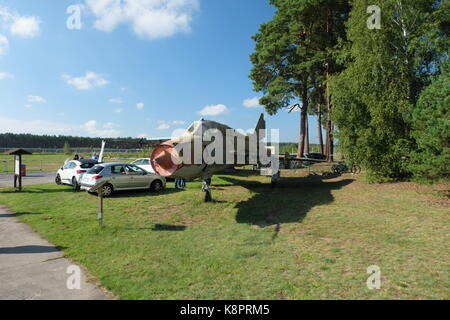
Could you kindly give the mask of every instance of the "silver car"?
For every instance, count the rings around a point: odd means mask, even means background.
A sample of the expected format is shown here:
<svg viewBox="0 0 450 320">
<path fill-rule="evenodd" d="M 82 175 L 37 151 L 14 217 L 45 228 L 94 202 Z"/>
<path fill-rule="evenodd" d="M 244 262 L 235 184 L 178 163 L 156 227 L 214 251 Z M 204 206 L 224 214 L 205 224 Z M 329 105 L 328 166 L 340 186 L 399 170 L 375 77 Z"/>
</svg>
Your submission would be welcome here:
<svg viewBox="0 0 450 320">
<path fill-rule="evenodd" d="M 133 164 L 123 163 L 105 163 L 96 165 L 85 173 L 82 177 L 80 185 L 82 190 L 90 190 L 94 187 L 102 183 L 105 183 L 101 190 L 102 194 L 107 197 L 115 191 L 127 190 L 148 189 L 154 192 L 158 192 L 165 188 L 166 184 L 165 178 L 156 174 L 148 172 L 141 168 Z"/>
</svg>

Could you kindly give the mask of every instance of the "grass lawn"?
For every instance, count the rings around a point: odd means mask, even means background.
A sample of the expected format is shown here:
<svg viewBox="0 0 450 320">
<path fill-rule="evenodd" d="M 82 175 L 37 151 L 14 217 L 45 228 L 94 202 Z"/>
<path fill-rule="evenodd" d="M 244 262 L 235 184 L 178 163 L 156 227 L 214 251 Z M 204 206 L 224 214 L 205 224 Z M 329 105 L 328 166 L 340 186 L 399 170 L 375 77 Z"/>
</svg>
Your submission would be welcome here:
<svg viewBox="0 0 450 320">
<path fill-rule="evenodd" d="M 272 190 L 269 186 L 270 177 L 248 176 L 243 172 L 238 175 L 218 175 L 213 180 L 213 195 L 215 202 L 203 204 L 200 183 L 189 183 L 186 191 L 176 191 L 171 183 L 166 191 L 160 194 L 142 192 L 119 194 L 105 200 L 105 228 L 97 225 L 97 198 L 84 192 L 73 193 L 69 187 L 52 185 L 27 186 L 21 194 L 9 189 L 0 189 L 0 204 L 19 214 L 20 220 L 29 223 L 32 228 L 54 244 L 63 248 L 66 256 L 82 264 L 120 299 L 427 299 L 450 299 L 450 206 L 448 184 L 433 187 L 419 186 L 412 183 L 366 184 L 359 177 L 348 175 L 323 181 L 317 176 L 283 178 L 278 188 Z M 366 268 L 372 265 L 380 266 L 382 275 L 381 290 L 368 290 Z"/>
</svg>

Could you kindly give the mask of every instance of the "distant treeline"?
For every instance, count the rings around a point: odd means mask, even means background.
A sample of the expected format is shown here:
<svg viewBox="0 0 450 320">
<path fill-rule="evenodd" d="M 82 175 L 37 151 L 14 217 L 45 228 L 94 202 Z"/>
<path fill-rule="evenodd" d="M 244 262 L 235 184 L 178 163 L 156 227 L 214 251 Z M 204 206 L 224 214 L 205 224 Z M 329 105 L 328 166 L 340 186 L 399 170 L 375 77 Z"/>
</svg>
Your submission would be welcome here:
<svg viewBox="0 0 450 320">
<path fill-rule="evenodd" d="M 63 148 L 66 142 L 71 148 L 100 148 L 102 140 L 105 140 L 108 149 L 136 149 L 151 146 L 156 142 L 145 139 L 133 138 L 130 137 L 126 138 L 96 138 L 84 137 L 62 136 L 39 135 L 27 134 L 19 134 L 5 133 L 0 135 L 0 148 L 14 148 L 18 147 L 27 148 Z"/>
<path fill-rule="evenodd" d="M 134 138 L 105 138 L 107 139 L 97 138 L 65 136 L 36 135 L 30 134 L 19 134 L 5 133 L 0 135 L 0 148 L 14 148 L 19 147 L 24 148 L 63 149 L 67 142 L 70 148 L 88 148 L 97 149 L 101 147 L 101 141 L 105 140 L 107 149 L 139 149 L 149 147 L 153 147 L 164 141 L 162 140 L 153 140 Z M 280 153 L 286 153 L 284 152 L 297 153 L 297 143 L 280 143 L 279 148 Z M 311 152 L 318 152 L 318 145 L 311 144 Z"/>
</svg>

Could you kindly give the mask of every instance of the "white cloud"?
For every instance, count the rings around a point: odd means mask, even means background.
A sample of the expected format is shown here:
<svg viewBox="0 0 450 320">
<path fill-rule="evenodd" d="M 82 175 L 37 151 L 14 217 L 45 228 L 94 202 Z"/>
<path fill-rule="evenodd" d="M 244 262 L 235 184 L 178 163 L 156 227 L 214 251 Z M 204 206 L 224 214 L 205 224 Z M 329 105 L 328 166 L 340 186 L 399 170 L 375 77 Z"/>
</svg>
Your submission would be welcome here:
<svg viewBox="0 0 450 320">
<path fill-rule="evenodd" d="M 97 87 L 101 87 L 106 85 L 109 84 L 109 81 L 105 80 L 101 75 L 94 72 L 85 72 L 87 73 L 83 76 L 79 77 L 71 77 L 73 76 L 67 74 L 63 74 L 62 77 L 66 82 L 68 84 L 75 87 L 76 89 L 81 90 L 90 90 Z"/>
<path fill-rule="evenodd" d="M 38 36 L 40 32 L 40 27 L 41 21 L 38 16 L 24 15 L 20 15 L 19 13 L 13 12 L 5 8 L 0 7 L 0 18 L 2 23 L 10 32 L 13 35 L 25 38 L 32 38 Z"/>
<path fill-rule="evenodd" d="M 254 108 L 261 107 L 259 99 L 261 98 L 256 97 L 249 99 L 245 99 L 243 102 L 243 106 L 247 107 L 248 108 Z"/>
<path fill-rule="evenodd" d="M 123 102 L 122 98 L 112 98 L 108 100 L 110 103 L 120 104 L 124 103 Z"/>
<path fill-rule="evenodd" d="M 123 111 L 123 109 L 122 108 L 118 108 L 117 110 L 116 108 L 114 112 L 117 113 L 122 113 Z"/>
<path fill-rule="evenodd" d="M 166 130 L 170 128 L 171 127 L 170 125 L 166 123 L 163 123 L 161 124 L 155 129 L 160 130 Z"/>
<path fill-rule="evenodd" d="M 114 129 L 120 127 L 116 124 L 111 122 L 107 122 L 109 123 L 105 123 L 103 126 L 103 129 Z"/>
<path fill-rule="evenodd" d="M 9 41 L 4 35 L 0 34 L 0 55 L 6 54 L 9 48 Z"/>
<path fill-rule="evenodd" d="M 79 136 L 102 137 L 108 138 L 109 137 L 118 137 L 121 133 L 117 128 L 120 126 L 110 123 L 106 123 L 100 126 L 97 121 L 91 120 L 81 125 L 58 122 L 54 122 L 43 120 L 34 120 L 20 119 L 20 120 L 8 118 L 0 116 L 0 127 L 2 132 L 19 133 L 44 134 L 53 135 L 70 135 Z"/>
<path fill-rule="evenodd" d="M 174 126 L 183 125 L 185 124 L 185 121 L 181 121 L 177 120 L 173 121 L 163 121 L 161 120 L 157 122 L 160 124 L 157 128 L 157 130 L 166 130 Z"/>
<path fill-rule="evenodd" d="M 2 128 L 2 132 L 19 133 L 43 134 L 56 135 L 72 134 L 77 133 L 75 126 L 62 124 L 63 123 L 55 123 L 43 120 L 31 120 L 21 119 L 19 120 L 1 117 L 0 118 L 0 128 Z"/>
<path fill-rule="evenodd" d="M 217 104 L 219 105 L 215 105 L 207 106 L 200 111 L 199 114 L 203 116 L 216 116 L 228 113 L 228 109 L 225 105 L 221 104 Z"/>
<path fill-rule="evenodd" d="M 97 121 L 93 120 L 89 120 L 91 121 L 88 121 L 84 124 L 83 128 L 88 134 L 92 136 L 105 137 L 117 137 L 120 133 L 121 132 L 115 129 L 119 126 L 118 125 L 111 123 L 107 123 L 103 125 L 102 129 L 100 129 L 99 130 Z"/>
<path fill-rule="evenodd" d="M 194 14 L 199 8 L 199 0 L 101 0 L 85 0 L 87 8 L 95 15 L 96 19 L 94 26 L 100 30 L 109 32 L 115 29 L 119 24 L 126 23 L 130 24 L 132 30 L 140 36 L 150 39 L 155 39 L 168 37 L 181 32 L 190 32 L 190 25 Z"/>
<path fill-rule="evenodd" d="M 39 18 L 35 16 L 24 16 L 17 13 L 12 12 L 5 8 L 0 7 L 0 26 L 3 29 L 8 30 L 13 36 L 17 36 L 25 38 L 30 38 L 38 36 L 40 31 L 40 26 L 41 22 Z M 0 33 L 0 55 L 6 54 L 9 48 L 9 42 L 8 38 L 4 35 Z"/>
<path fill-rule="evenodd" d="M 0 72 L 0 80 L 14 79 L 14 75 L 6 72 Z"/>
<path fill-rule="evenodd" d="M 139 110 L 143 110 L 145 106 L 146 105 L 142 102 L 140 102 L 136 104 L 137 109 Z"/>
<path fill-rule="evenodd" d="M 147 138 L 150 137 L 146 134 L 140 134 L 136 137 L 139 138 Z"/>
<path fill-rule="evenodd" d="M 33 106 L 30 104 L 26 104 L 24 107 L 29 109 L 30 108 Z"/>
<path fill-rule="evenodd" d="M 45 103 L 46 101 L 45 99 L 39 96 L 35 96 L 29 95 L 27 99 L 29 101 L 27 102 L 34 103 Z"/>
<path fill-rule="evenodd" d="M 14 35 L 19 36 L 25 38 L 32 38 L 38 36 L 40 31 L 40 25 L 41 21 L 37 17 L 33 16 L 16 16 L 13 18 L 13 22 L 10 27 L 10 32 Z"/>
</svg>

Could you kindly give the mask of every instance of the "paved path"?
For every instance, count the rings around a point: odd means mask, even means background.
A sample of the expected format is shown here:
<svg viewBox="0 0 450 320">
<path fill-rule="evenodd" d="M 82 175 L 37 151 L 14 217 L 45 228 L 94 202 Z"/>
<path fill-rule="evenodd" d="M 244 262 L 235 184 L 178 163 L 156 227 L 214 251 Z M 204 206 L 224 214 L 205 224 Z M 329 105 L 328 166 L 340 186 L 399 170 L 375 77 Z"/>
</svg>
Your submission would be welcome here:
<svg viewBox="0 0 450 320">
<path fill-rule="evenodd" d="M 54 182 L 54 181 L 56 174 L 55 172 L 40 172 L 38 173 L 28 173 L 27 176 L 22 178 L 22 185 L 42 184 Z M 13 187 L 14 179 L 14 177 L 12 173 L 8 173 L 10 174 L 0 174 L 0 188 L 5 187 Z"/>
<path fill-rule="evenodd" d="M 110 295 L 102 290 L 92 283 L 86 281 L 86 277 L 93 278 L 86 274 L 85 270 L 81 267 L 81 284 L 80 289 L 69 290 L 66 285 L 70 276 L 67 272 L 68 267 L 75 264 L 69 260 L 62 257 L 62 252 L 31 230 L 27 224 L 20 223 L 15 215 L 7 212 L 4 208 L 0 207 L 0 300 L 10 299 L 19 300 L 100 300 L 110 299 Z"/>
</svg>

